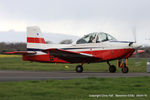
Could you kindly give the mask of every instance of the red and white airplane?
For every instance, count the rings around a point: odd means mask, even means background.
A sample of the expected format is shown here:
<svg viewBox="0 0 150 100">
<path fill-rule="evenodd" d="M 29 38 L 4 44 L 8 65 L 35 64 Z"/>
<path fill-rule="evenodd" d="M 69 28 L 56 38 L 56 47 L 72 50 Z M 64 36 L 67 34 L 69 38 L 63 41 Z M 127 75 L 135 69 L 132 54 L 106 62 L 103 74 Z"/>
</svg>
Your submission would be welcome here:
<svg viewBox="0 0 150 100">
<path fill-rule="evenodd" d="M 91 34 L 86 35 L 75 42 L 76 43 L 70 44 L 46 44 L 46 43 L 42 35 L 40 28 L 36 26 L 31 26 L 33 27 L 27 27 L 27 51 L 21 51 L 7 52 L 7 54 L 22 54 L 23 60 L 26 61 L 36 62 L 55 63 L 80 63 L 80 65 L 76 66 L 76 72 L 80 72 L 79 73 L 83 71 L 83 64 L 87 63 L 106 62 L 109 66 L 109 71 L 112 73 L 116 72 L 116 68 L 115 65 L 111 65 L 109 62 L 113 60 L 117 60 L 126 59 L 130 57 L 140 45 L 137 45 L 137 44 L 133 42 L 123 41 L 117 41 L 115 38 L 108 34 L 107 33 L 99 32 L 89 33 Z M 121 64 L 122 71 L 123 73 L 127 73 L 128 72 L 128 68 L 126 64 Z"/>
</svg>

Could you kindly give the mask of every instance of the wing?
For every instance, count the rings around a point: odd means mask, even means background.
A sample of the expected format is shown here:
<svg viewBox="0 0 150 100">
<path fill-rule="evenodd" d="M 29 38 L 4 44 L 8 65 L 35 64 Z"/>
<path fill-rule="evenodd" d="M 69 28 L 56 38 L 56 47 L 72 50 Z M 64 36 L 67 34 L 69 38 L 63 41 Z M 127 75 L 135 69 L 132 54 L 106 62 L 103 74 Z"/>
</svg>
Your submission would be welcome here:
<svg viewBox="0 0 150 100">
<path fill-rule="evenodd" d="M 91 62 L 95 62 L 101 58 L 94 57 L 93 55 L 84 53 L 81 53 L 69 51 L 60 49 L 47 49 L 45 50 L 41 50 L 44 52 L 49 53 L 49 55 L 51 55 L 60 59 L 62 59 L 71 63 L 79 63 L 86 62 L 90 63 Z"/>
<path fill-rule="evenodd" d="M 34 51 L 14 51 L 12 52 L 4 52 L 4 54 L 22 54 L 20 55 L 25 54 L 36 54 L 36 52 Z"/>
</svg>

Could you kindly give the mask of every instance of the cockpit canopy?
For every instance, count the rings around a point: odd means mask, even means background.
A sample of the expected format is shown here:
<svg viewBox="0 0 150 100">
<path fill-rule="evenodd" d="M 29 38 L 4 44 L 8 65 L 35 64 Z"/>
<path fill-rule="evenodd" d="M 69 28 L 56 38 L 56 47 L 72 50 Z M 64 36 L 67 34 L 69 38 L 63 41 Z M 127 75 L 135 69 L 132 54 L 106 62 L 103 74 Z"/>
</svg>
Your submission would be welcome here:
<svg viewBox="0 0 150 100">
<path fill-rule="evenodd" d="M 100 32 L 93 32 L 95 33 L 90 33 L 87 35 L 86 35 L 80 39 L 78 40 L 77 40 L 76 44 L 80 44 L 89 43 L 98 43 L 112 40 L 116 41 L 116 39 L 112 36 L 106 33 Z"/>
</svg>

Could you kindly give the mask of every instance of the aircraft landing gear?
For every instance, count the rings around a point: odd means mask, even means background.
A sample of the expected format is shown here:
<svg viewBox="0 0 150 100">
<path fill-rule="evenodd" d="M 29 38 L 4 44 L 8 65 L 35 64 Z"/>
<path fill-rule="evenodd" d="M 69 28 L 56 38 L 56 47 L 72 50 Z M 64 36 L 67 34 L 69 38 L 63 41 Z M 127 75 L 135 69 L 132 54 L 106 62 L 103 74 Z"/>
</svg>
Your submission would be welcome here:
<svg viewBox="0 0 150 100">
<path fill-rule="evenodd" d="M 77 65 L 76 68 L 76 72 L 81 73 L 83 72 L 83 68 L 82 65 Z"/>
<path fill-rule="evenodd" d="M 120 68 L 123 68 L 121 69 L 122 73 L 128 73 L 129 69 L 127 66 L 127 59 L 125 60 L 126 59 L 122 59 L 118 61 L 120 62 L 118 64 Z"/>
<path fill-rule="evenodd" d="M 127 66 L 126 65 L 123 69 L 122 67 L 122 72 L 124 73 L 128 73 L 129 70 Z"/>
<path fill-rule="evenodd" d="M 109 72 L 111 73 L 115 73 L 116 71 L 116 66 L 115 65 L 111 65 L 108 61 L 107 63 L 109 66 Z"/>
<path fill-rule="evenodd" d="M 116 67 L 113 65 L 112 64 L 109 68 L 109 72 L 114 73 L 116 72 Z"/>
</svg>

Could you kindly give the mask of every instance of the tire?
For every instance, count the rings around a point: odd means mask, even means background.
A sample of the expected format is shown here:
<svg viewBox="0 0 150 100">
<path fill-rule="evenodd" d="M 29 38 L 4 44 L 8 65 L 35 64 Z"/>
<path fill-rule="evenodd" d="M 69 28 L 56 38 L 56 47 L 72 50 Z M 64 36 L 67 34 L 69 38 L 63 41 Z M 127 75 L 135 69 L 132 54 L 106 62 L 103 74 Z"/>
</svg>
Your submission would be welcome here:
<svg viewBox="0 0 150 100">
<path fill-rule="evenodd" d="M 123 68 L 122 69 L 122 73 L 128 73 L 129 70 L 127 66 Z"/>
<path fill-rule="evenodd" d="M 77 65 L 79 66 L 76 66 L 76 72 L 78 73 L 82 73 L 83 71 L 83 67 L 81 65 Z"/>
<path fill-rule="evenodd" d="M 116 67 L 113 65 L 112 64 L 109 68 L 109 72 L 111 73 L 115 73 L 116 71 Z"/>
</svg>

